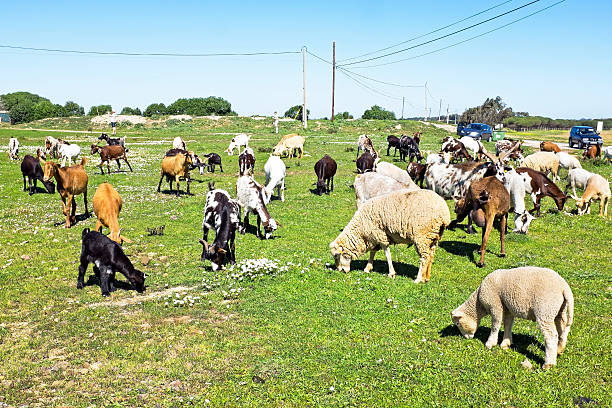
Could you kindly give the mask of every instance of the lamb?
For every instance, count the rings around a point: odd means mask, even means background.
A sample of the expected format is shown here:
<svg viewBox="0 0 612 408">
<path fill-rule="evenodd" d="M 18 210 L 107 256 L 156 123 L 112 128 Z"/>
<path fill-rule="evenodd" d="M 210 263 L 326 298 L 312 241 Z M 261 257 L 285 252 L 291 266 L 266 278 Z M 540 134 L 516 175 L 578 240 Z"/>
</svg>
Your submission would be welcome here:
<svg viewBox="0 0 612 408">
<path fill-rule="evenodd" d="M 254 151 L 250 147 L 246 147 L 243 152 L 239 156 L 239 176 L 249 175 L 253 175 L 254 170 L 255 158 Z"/>
<path fill-rule="evenodd" d="M 226 151 L 228 155 L 233 155 L 233 153 L 234 149 L 238 149 L 238 154 L 240 154 L 240 147 L 243 146 L 248 147 L 248 143 L 251 137 L 243 133 L 240 133 L 235 136 L 231 141 Z"/>
<path fill-rule="evenodd" d="M 380 162 L 376 164 L 375 172 L 385 176 L 390 177 L 405 185 L 408 189 L 414 190 L 418 189 L 418 187 L 407 172 L 403 170 L 397 166 L 391 163 L 387 162 Z"/>
<path fill-rule="evenodd" d="M 124 253 L 120 245 L 110 239 L 97 231 L 90 231 L 89 228 L 85 228 L 82 233 L 82 246 L 78 271 L 77 289 L 83 289 L 84 285 L 84 278 L 89 262 L 94 264 L 93 271 L 99 277 L 102 296 L 109 297 L 111 292 L 116 290 L 115 277 L 115 272 L 118 271 L 124 275 L 137 292 L 141 293 L 145 291 L 144 281 L 145 277 L 143 273 L 136 269 Z"/>
<path fill-rule="evenodd" d="M 9 159 L 14 160 L 20 159 L 19 158 L 19 142 L 17 138 L 11 137 L 9 141 L 8 148 L 8 155 Z"/>
<path fill-rule="evenodd" d="M 593 173 L 581 168 L 576 168 L 578 169 L 573 169 L 568 172 L 568 182 L 563 193 L 567 195 L 567 190 L 571 185 L 573 192 L 573 197 L 577 196 L 576 195 L 576 187 L 577 187 L 583 190 L 585 189 L 589 179 L 594 173 Z"/>
<path fill-rule="evenodd" d="M 317 180 L 316 185 L 317 189 L 317 193 L 320 197 L 324 191 L 328 196 L 331 191 L 333 191 L 333 179 L 336 173 L 337 169 L 337 164 L 335 160 L 327 154 L 317 162 L 314 167 L 315 172 L 317 176 Z M 330 188 L 330 181 L 331 183 L 331 189 Z"/>
<path fill-rule="evenodd" d="M 545 174 L 552 173 L 552 181 L 554 182 L 558 178 L 559 160 L 558 156 L 554 153 L 550 152 L 537 152 L 525 157 L 520 166 L 530 168 L 534 170 L 539 171 Z"/>
<path fill-rule="evenodd" d="M 593 174 L 588 180 L 585 190 L 581 198 L 573 197 L 576 201 L 576 205 L 578 209 L 578 214 L 582 215 L 586 213 L 590 215 L 590 205 L 592 200 L 600 199 L 600 208 L 599 215 L 607 218 L 607 209 L 611 196 L 610 186 L 607 180 L 598 174 Z"/>
<path fill-rule="evenodd" d="M 284 149 L 284 143 L 286 140 L 295 136 L 300 136 L 297 134 L 289 134 L 282 136 L 282 137 L 274 148 L 273 151 L 274 152 L 282 152 Z M 280 155 L 280 154 L 281 153 L 277 154 Z"/>
<path fill-rule="evenodd" d="M 356 175 L 353 186 L 355 191 L 357 210 L 368 200 L 374 197 L 387 194 L 396 191 L 406 189 L 410 191 L 418 190 L 419 188 L 413 183 L 409 185 L 404 184 L 395 179 L 376 172 L 369 172 L 367 173 Z"/>
<path fill-rule="evenodd" d="M 171 193 L 172 191 L 172 184 L 173 180 L 176 181 L 177 186 L 176 193 L 177 197 L 179 195 L 180 191 L 179 179 L 182 177 L 186 179 L 187 183 L 187 194 L 190 194 L 190 187 L 191 179 L 189 173 L 192 163 L 192 151 L 187 154 L 180 153 L 175 156 L 165 156 L 162 162 L 161 167 L 160 182 L 159 180 L 157 191 L 160 192 L 161 184 L 165 175 L 169 184 Z"/>
<path fill-rule="evenodd" d="M 484 227 L 482 231 L 482 242 L 480 250 L 481 256 L 476 266 L 485 267 L 484 259 L 487 243 L 496 218 L 500 219 L 499 227 L 501 246 L 501 250 L 500 257 L 505 257 L 505 232 L 507 221 L 507 216 L 510 204 L 510 195 L 502 183 L 494 176 L 489 176 L 471 183 L 465 196 L 458 200 L 455 204 L 455 211 L 458 217 L 451 224 L 451 228 L 469 215 L 469 220 L 468 233 L 474 233 L 471 223 L 473 220 L 479 227 Z"/>
<path fill-rule="evenodd" d="M 237 179 L 236 186 L 236 199 L 244 211 L 244 220 L 240 232 L 244 235 L 249 224 L 248 217 L 251 212 L 257 214 L 257 237 L 263 240 L 260 230 L 261 223 L 263 223 L 265 235 L 265 239 L 269 239 L 274 231 L 278 228 L 279 224 L 271 217 L 266 207 L 266 203 L 271 200 L 265 189 L 250 176 L 241 176 Z"/>
<path fill-rule="evenodd" d="M 295 154 L 299 160 L 302 158 L 304 153 L 304 147 L 305 137 L 297 135 L 293 135 L 283 140 L 274 148 L 273 155 L 280 156 L 286 153 L 288 157 L 293 157 Z"/>
<path fill-rule="evenodd" d="M 559 153 L 561 150 L 558 145 L 552 142 L 548 141 L 542 141 L 540 144 L 540 150 L 550 152 Z"/>
<path fill-rule="evenodd" d="M 565 152 L 558 152 L 556 154 L 559 160 L 559 165 L 564 168 L 568 170 L 568 172 L 575 168 L 582 168 L 581 164 L 577 158 Z"/>
<path fill-rule="evenodd" d="M 80 155 L 81 151 L 80 147 L 75 144 L 64 144 L 59 145 L 57 149 L 58 154 L 60 159 L 62 159 L 62 167 L 65 167 L 66 163 L 66 160 L 68 160 L 68 166 L 72 166 L 72 161 L 76 159 Z"/>
<path fill-rule="evenodd" d="M 280 157 L 271 155 L 264 166 L 265 178 L 265 189 L 267 193 L 266 196 L 271 197 L 274 189 L 278 188 L 278 196 L 280 196 L 281 202 L 284 202 L 285 179 L 286 173 L 286 166 Z"/>
<path fill-rule="evenodd" d="M 485 346 L 490 349 L 497 344 L 502 321 L 504 325 L 504 336 L 500 345 L 501 349 L 508 349 L 512 343 L 512 327 L 515 317 L 536 321 L 544 337 L 546 349 L 543 368 L 548 369 L 556 365 L 557 355 L 562 354 L 567 344 L 568 335 L 573 322 L 574 298 L 571 289 L 565 280 L 552 269 L 530 266 L 510 269 L 498 269 L 486 276 L 480 285 L 463 304 L 451 312 L 453 322 L 465 338 L 469 339 L 473 338 L 482 318 L 491 314 L 491 331 Z"/>
<path fill-rule="evenodd" d="M 106 227 L 110 229 L 109 238 L 113 241 L 121 245 L 124 241 L 129 243 L 133 242 L 122 236 L 118 221 L 118 217 L 122 207 L 122 198 L 112 185 L 107 182 L 103 182 L 97 189 L 92 200 L 94 212 L 97 217 L 97 219 L 94 231 L 102 232 L 102 226 Z"/>
<path fill-rule="evenodd" d="M 37 189 L 37 180 L 40 180 L 50 194 L 54 194 L 55 190 L 55 185 L 52 181 L 44 182 L 44 173 L 40 163 L 41 152 L 39 148 L 37 152 L 37 158 L 30 155 L 25 156 L 21 164 L 21 168 L 23 179 L 24 191 L 28 191 L 26 188 L 26 177 L 28 180 L 29 188 L 29 196 L 35 193 Z"/>
<path fill-rule="evenodd" d="M 180 137 L 178 136 L 174 138 L 173 143 L 173 149 L 176 149 L 187 150 L 186 147 L 184 140 Z"/>
<path fill-rule="evenodd" d="M 391 258 L 390 245 L 401 244 L 414 244 L 420 257 L 419 268 L 415 283 L 429 281 L 431 269 L 437 245 L 446 227 L 450 222 L 450 213 L 445 201 L 434 192 L 420 189 L 415 191 L 399 191 L 373 198 L 362 205 L 355 213 L 351 220 L 341 233 L 330 245 L 330 250 L 339 271 L 350 272 L 350 261 L 357 258 L 365 252 L 370 251 L 370 256 L 364 272 L 372 271 L 374 256 L 379 249 L 384 249 L 388 264 L 389 277 L 393 278 L 395 274 Z"/>
</svg>

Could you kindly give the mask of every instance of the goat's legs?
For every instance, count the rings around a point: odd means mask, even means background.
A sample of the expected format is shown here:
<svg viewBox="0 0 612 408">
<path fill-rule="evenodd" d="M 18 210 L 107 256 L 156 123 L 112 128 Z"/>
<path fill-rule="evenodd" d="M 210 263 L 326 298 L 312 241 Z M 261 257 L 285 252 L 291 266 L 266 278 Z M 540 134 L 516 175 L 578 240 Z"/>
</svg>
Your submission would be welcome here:
<svg viewBox="0 0 612 408">
<path fill-rule="evenodd" d="M 161 184 L 163 180 L 164 174 L 162 170 L 161 174 L 160 181 L 159 180 L 157 191 L 160 192 Z"/>
<path fill-rule="evenodd" d="M 99 165 L 100 171 L 101 169 L 101 173 L 102 175 L 104 174 L 103 170 L 103 166 L 104 162 L 102 160 Z"/>
<path fill-rule="evenodd" d="M 236 263 L 235 256 L 235 230 L 232 230 L 231 234 L 230 235 L 229 245 L 230 255 L 230 264 L 234 264 Z"/>
<path fill-rule="evenodd" d="M 191 178 L 189 173 L 188 172 L 185 176 L 187 184 L 187 188 L 186 190 L 187 194 L 190 194 L 190 188 Z M 178 180 L 178 178 L 176 179 Z M 178 181 L 177 182 L 178 185 Z"/>
<path fill-rule="evenodd" d="M 243 220 L 243 224 L 240 231 L 243 236 L 246 232 L 246 230 L 249 225 L 249 214 L 246 210 L 245 213 L 246 213 Z"/>
<path fill-rule="evenodd" d="M 126 163 L 128 166 L 131 172 L 133 172 L 133 170 L 127 159 L 127 158 L 124 154 L 124 158 L 123 158 Z M 119 160 L 117 160 L 118 162 L 119 164 Z"/>
<path fill-rule="evenodd" d="M 223 172 L 222 166 L 223 165 L 219 164 L 220 168 L 220 171 Z M 214 171 L 214 165 L 213 167 L 213 173 Z"/>
<path fill-rule="evenodd" d="M 106 161 L 108 174 L 112 173 L 111 172 L 110 167 L 110 160 L 108 160 Z"/>
<path fill-rule="evenodd" d="M 109 280 L 112 279 L 112 271 L 108 266 L 104 265 L 102 265 L 100 269 L 100 284 L 101 292 L 102 296 L 106 297 L 110 296 L 109 285 Z"/>
<path fill-rule="evenodd" d="M 484 267 L 485 265 L 484 259 L 486 250 L 487 243 L 493 226 L 494 217 L 490 217 L 486 219 L 486 225 L 482 232 L 482 242 L 480 252 L 481 252 L 481 256 L 477 266 Z"/>
<path fill-rule="evenodd" d="M 502 216 L 500 222 L 500 232 L 501 250 L 500 257 L 506 257 L 505 248 L 505 237 L 507 226 L 507 213 L 503 215 Z"/>
<path fill-rule="evenodd" d="M 120 161 L 117 157 L 116 162 L 118 166 L 118 170 L 120 170 Z"/>
<path fill-rule="evenodd" d="M 23 178 L 23 190 L 24 192 L 27 191 L 26 186 L 26 177 L 24 173 Z M 29 182 L 30 186 L 30 192 L 31 190 L 31 179 L 28 177 Z"/>
<path fill-rule="evenodd" d="M 76 206 L 77 206 L 75 197 L 72 195 L 70 196 L 71 206 L 70 221 L 70 225 L 72 225 L 76 224 Z"/>
<path fill-rule="evenodd" d="M 262 237 L 260 230 L 261 222 L 261 218 L 258 213 L 257 218 L 257 235 L 256 233 L 257 238 L 262 239 L 263 239 L 263 235 Z"/>
<path fill-rule="evenodd" d="M 83 289 L 84 285 L 84 276 L 86 272 L 88 266 L 88 262 L 85 248 L 82 244 L 82 249 L 80 259 L 80 264 L 78 269 L 77 288 L 78 289 Z"/>
</svg>

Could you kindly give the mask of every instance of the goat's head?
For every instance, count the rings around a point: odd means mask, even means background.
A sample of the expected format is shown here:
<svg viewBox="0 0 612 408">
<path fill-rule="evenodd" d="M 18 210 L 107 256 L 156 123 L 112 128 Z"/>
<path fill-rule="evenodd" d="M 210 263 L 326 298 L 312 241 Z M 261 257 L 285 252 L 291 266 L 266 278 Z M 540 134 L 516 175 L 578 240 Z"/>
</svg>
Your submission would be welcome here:
<svg viewBox="0 0 612 408">
<path fill-rule="evenodd" d="M 525 234 L 527 233 L 531 222 L 536 218 L 527 211 L 522 212 L 521 214 L 517 213 L 515 215 L 515 229 L 512 231 L 515 232 Z"/>
<path fill-rule="evenodd" d="M 264 222 L 264 227 L 265 239 L 270 239 L 272 235 L 272 234 L 280 225 L 272 218 L 270 218 L 267 224 L 265 223 Z"/>
<path fill-rule="evenodd" d="M 99 146 L 98 146 L 94 143 L 92 143 L 91 148 L 91 153 L 92 155 L 96 153 L 100 150 Z"/>
<path fill-rule="evenodd" d="M 319 179 L 316 184 L 317 193 L 320 197 L 325 191 L 326 193 L 326 184 L 324 180 L 323 179 Z"/>
<path fill-rule="evenodd" d="M 40 158 L 40 163 L 43 169 L 43 175 L 44 173 L 43 180 L 44 182 L 48 182 L 55 176 L 57 169 L 57 164 L 51 161 L 45 161 L 41 159 Z"/>
<path fill-rule="evenodd" d="M 126 277 L 138 293 L 143 293 L 145 290 L 145 286 L 144 284 L 145 280 L 145 276 L 143 272 L 139 270 L 134 268 L 132 272 L 127 274 L 126 273 Z"/>
<path fill-rule="evenodd" d="M 98 138 L 98 140 L 107 140 L 107 142 L 109 138 L 107 134 L 106 133 L 102 133 Z"/>
<path fill-rule="evenodd" d="M 209 245 L 205 240 L 201 239 L 198 241 L 202 244 L 203 248 L 201 257 L 201 261 L 210 260 L 213 271 L 219 270 L 225 262 L 226 258 L 227 251 L 220 247 L 218 247 L 216 243 Z"/>
<path fill-rule="evenodd" d="M 590 200 L 585 200 L 581 197 L 576 199 L 576 206 L 578 211 L 578 215 L 584 215 L 589 209 L 590 204 Z"/>
</svg>

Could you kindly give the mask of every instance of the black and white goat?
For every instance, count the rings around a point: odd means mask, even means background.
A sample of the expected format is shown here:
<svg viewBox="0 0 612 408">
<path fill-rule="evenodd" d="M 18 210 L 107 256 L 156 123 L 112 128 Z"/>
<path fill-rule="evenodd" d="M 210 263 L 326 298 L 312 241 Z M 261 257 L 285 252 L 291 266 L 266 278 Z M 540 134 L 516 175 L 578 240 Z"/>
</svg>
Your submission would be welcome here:
<svg viewBox="0 0 612 408">
<path fill-rule="evenodd" d="M 215 171 L 215 165 L 219 165 L 221 173 L 222 171 L 223 173 L 221 157 L 216 153 L 212 152 L 214 153 L 204 154 L 203 157 L 207 158 L 207 162 L 208 170 L 209 172 L 214 173 Z"/>
<path fill-rule="evenodd" d="M 359 156 L 359 154 L 360 150 L 365 152 L 369 152 L 374 158 L 375 159 L 379 157 L 378 153 L 375 149 L 373 145 L 372 141 L 367 135 L 363 134 L 359 136 L 359 137 L 357 145 L 357 151 L 356 160 Z"/>
<path fill-rule="evenodd" d="M 99 136 L 98 140 L 105 140 L 109 146 L 112 145 L 118 145 L 124 147 L 125 151 L 127 152 L 130 150 L 126 148 L 125 143 L 125 137 L 119 138 L 110 138 L 107 133 L 103 133 Z"/>
<path fill-rule="evenodd" d="M 140 271 L 136 269 L 128 258 L 124 253 L 120 245 L 113 241 L 102 233 L 85 228 L 82 233 L 82 246 L 77 283 L 77 288 L 81 290 L 84 286 L 84 277 L 89 263 L 94 263 L 93 272 L 99 277 L 102 296 L 109 296 L 111 292 L 116 290 L 115 279 L 115 272 L 117 271 L 122 273 L 139 294 L 145 291 L 144 281 L 146 276 Z"/>
<path fill-rule="evenodd" d="M 254 152 L 251 147 L 245 147 L 244 151 L 239 155 L 239 166 L 240 176 L 251 175 L 253 174 L 254 170 L 255 159 Z"/>
<path fill-rule="evenodd" d="M 232 199 L 227 191 L 214 188 L 214 183 L 209 183 L 209 191 L 207 194 L 202 227 L 203 231 L 203 238 L 199 240 L 203 247 L 201 259 L 203 262 L 207 259 L 211 261 L 213 272 L 219 269 L 226 263 L 235 264 L 235 234 L 240 224 L 240 207 L 237 201 Z M 208 233 L 212 228 L 215 232 L 215 238 L 212 244 L 207 243 Z"/>
<path fill-rule="evenodd" d="M 406 135 L 402 135 L 400 139 L 400 160 L 405 161 L 407 156 L 409 157 L 409 161 L 412 162 L 415 157 L 419 163 L 423 158 L 423 157 L 420 151 L 418 143 L 411 137 Z"/>
<path fill-rule="evenodd" d="M 17 138 L 11 137 L 9 141 L 8 148 L 8 155 L 11 160 L 17 160 L 19 157 L 19 142 Z"/>
<path fill-rule="evenodd" d="M 259 184 L 250 176 L 240 176 L 237 180 L 236 186 L 237 192 L 237 196 L 236 200 L 244 211 L 244 217 L 243 224 L 241 228 L 241 234 L 245 234 L 249 223 L 248 219 L 249 213 L 253 213 L 257 214 L 257 238 L 263 239 L 260 230 L 261 223 L 264 226 L 265 238 L 269 239 L 274 231 L 278 228 L 278 224 L 270 215 L 266 207 L 266 203 L 270 202 L 270 196 L 264 187 Z"/>
</svg>

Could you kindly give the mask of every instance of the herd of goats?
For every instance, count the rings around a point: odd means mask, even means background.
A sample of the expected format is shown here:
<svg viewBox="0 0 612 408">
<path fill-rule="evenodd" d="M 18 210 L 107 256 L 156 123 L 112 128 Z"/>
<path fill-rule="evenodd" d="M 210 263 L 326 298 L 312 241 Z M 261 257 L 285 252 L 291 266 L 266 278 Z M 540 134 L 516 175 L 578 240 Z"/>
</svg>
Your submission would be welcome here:
<svg viewBox="0 0 612 408">
<path fill-rule="evenodd" d="M 589 213 L 592 200 L 600 200 L 600 215 L 606 217 L 610 193 L 608 181 L 600 175 L 584 170 L 577 158 L 565 152 L 552 142 L 541 142 L 541 151 L 524 157 L 521 141 L 503 140 L 495 142 L 495 155 L 485 149 L 482 143 L 469 137 L 457 139 L 451 136 L 444 138 L 440 152 L 423 156 L 419 147 L 421 132 L 411 136 L 388 136 L 387 155 L 400 153 L 400 161 L 409 161 L 406 171 L 389 162 L 384 162 L 368 136 L 360 135 L 357 145 L 355 191 L 357 210 L 347 226 L 329 246 L 338 270 L 348 272 L 352 261 L 369 251 L 369 260 L 364 271 L 372 271 L 375 253 L 381 249 L 385 252 L 390 278 L 395 276 L 389 246 L 399 244 L 414 245 L 420 259 L 416 283 L 429 281 L 436 248 L 446 228 L 454 228 L 467 217 L 467 233 L 474 233 L 472 223 L 482 228 L 482 241 L 478 266 L 483 268 L 487 241 L 497 219 L 501 242 L 500 256 L 505 257 L 505 237 L 509 212 L 514 212 L 514 232 L 527 234 L 532 219 L 540 215 L 540 202 L 545 197 L 551 197 L 562 212 L 567 199 L 567 191 L 571 186 L 579 215 Z M 533 266 L 491 272 L 466 302 L 452 312 L 453 321 L 467 339 L 472 337 L 482 317 L 492 314 L 492 331 L 486 346 L 491 349 L 496 343 L 502 321 L 506 329 L 501 348 L 511 345 L 511 328 L 514 317 L 536 320 L 543 332 L 546 344 L 545 368 L 551 367 L 565 347 L 573 316 L 573 295 L 565 280 L 552 270 Z M 209 260 L 215 272 L 228 263 L 235 264 L 235 231 L 245 234 L 251 213 L 257 216 L 256 237 L 268 240 L 280 224 L 270 216 L 267 206 L 274 193 L 284 202 L 286 168 L 282 157 L 303 157 L 305 137 L 295 134 L 286 135 L 278 142 L 264 166 L 265 184 L 259 184 L 254 177 L 255 153 L 248 145 L 250 136 L 238 133 L 231 141 L 226 153 L 231 156 L 238 149 L 239 174 L 235 199 L 226 191 L 209 184 L 204 211 L 201 260 Z M 94 230 L 84 228 L 77 287 L 83 288 L 86 269 L 91 262 L 104 296 L 115 290 L 115 272 L 120 271 L 138 292 L 145 291 L 144 274 L 135 268 L 123 251 L 121 243 L 130 241 L 122 235 L 118 220 L 123 200 L 111 184 L 105 182 L 99 185 L 93 197 L 93 207 L 97 220 Z M 73 165 L 81 152 L 78 145 L 48 136 L 43 149 L 38 149 L 37 156 L 26 155 L 21 162 L 24 191 L 35 192 L 38 179 L 52 195 L 56 188 L 61 197 L 66 229 L 75 224 L 76 203 L 74 197 L 83 193 L 86 217 L 88 216 L 86 158 Z M 217 165 L 223 170 L 220 156 L 215 153 L 199 156 L 188 150 L 179 136 L 162 159 L 158 193 L 165 177 L 172 194 L 174 181 L 179 196 L 181 179 L 187 181 L 186 192 L 190 189 L 190 170 L 214 172 Z M 91 154 L 99 154 L 101 174 L 105 163 L 110 174 L 110 162 L 123 160 L 132 172 L 126 153 L 125 138 L 111 138 L 103 133 L 99 139 L 108 142 L 105 146 L 91 144 Z M 338 165 L 327 153 L 315 165 L 317 195 L 331 194 Z M 12 137 L 9 143 L 9 158 L 18 159 L 19 141 Z M 556 185 L 561 167 L 568 170 L 565 192 Z M 585 157 L 601 157 L 602 150 L 598 145 L 585 150 Z M 446 199 L 454 199 L 456 219 L 452 221 Z M 534 208 L 528 212 L 525 203 L 526 194 L 532 197 Z M 603 157 L 612 160 L 612 148 L 606 148 Z M 215 230 L 214 242 L 208 243 L 208 230 Z M 582 197 L 576 197 L 576 187 L 584 190 Z M 108 235 L 101 234 L 104 227 L 110 230 Z M 509 165 L 512 159 L 517 167 Z"/>
</svg>

